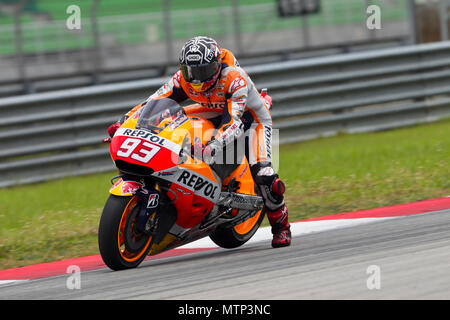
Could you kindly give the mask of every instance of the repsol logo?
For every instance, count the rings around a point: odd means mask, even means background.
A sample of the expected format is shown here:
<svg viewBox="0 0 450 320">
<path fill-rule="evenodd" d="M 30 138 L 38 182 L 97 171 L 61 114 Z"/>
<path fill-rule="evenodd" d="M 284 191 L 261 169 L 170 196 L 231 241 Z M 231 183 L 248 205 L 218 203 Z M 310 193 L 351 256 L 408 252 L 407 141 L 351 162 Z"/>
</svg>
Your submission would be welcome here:
<svg viewBox="0 0 450 320">
<path fill-rule="evenodd" d="M 150 132 L 143 130 L 142 130 L 125 129 L 122 134 L 123 135 L 133 137 L 141 138 L 160 145 L 163 145 L 165 139 L 156 135 L 155 135 Z"/>
<path fill-rule="evenodd" d="M 199 176 L 188 171 L 183 171 L 176 181 L 190 188 L 192 188 L 196 191 L 200 191 L 204 196 L 214 199 L 214 196 L 218 186 Z"/>
<path fill-rule="evenodd" d="M 203 102 L 199 103 L 204 107 L 212 108 L 217 109 L 223 109 L 225 107 L 226 103 L 224 102 L 212 102 L 208 103 Z"/>
<path fill-rule="evenodd" d="M 268 126 L 264 126 L 264 131 L 266 146 L 266 150 L 268 158 L 271 158 L 271 153 L 272 135 L 272 128 Z"/>
</svg>

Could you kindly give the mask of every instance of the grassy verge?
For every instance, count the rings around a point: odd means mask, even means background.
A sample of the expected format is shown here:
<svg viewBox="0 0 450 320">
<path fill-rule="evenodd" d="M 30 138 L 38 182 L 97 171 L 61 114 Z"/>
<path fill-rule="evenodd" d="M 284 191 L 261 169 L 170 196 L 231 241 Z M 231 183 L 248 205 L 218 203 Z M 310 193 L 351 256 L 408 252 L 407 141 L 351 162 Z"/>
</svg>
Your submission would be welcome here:
<svg viewBox="0 0 450 320">
<path fill-rule="evenodd" d="M 97 228 L 102 209 L 108 195 L 107 191 L 110 186 L 109 178 L 115 174 L 111 173 L 64 179 L 40 184 L 17 187 L 0 190 L 0 269 L 93 254 L 98 253 L 97 244 Z"/>
<path fill-rule="evenodd" d="M 279 174 L 286 180 L 288 189 L 287 200 L 294 219 L 299 219 L 361 209 L 366 209 L 450 195 L 450 119 L 441 122 L 385 132 L 338 136 L 331 138 L 309 141 L 294 146 L 280 146 L 280 165 Z"/>
<path fill-rule="evenodd" d="M 288 186 L 286 197 L 292 221 L 346 211 L 365 209 L 450 195 L 450 119 L 436 123 L 385 132 L 341 136 L 304 142 L 280 147 L 280 166 L 279 173 Z M 0 190 L 0 269 L 94 254 L 98 254 L 97 241 L 97 228 L 102 209 L 108 195 L 109 179 L 114 173 L 64 179 L 40 184 Z"/>
</svg>

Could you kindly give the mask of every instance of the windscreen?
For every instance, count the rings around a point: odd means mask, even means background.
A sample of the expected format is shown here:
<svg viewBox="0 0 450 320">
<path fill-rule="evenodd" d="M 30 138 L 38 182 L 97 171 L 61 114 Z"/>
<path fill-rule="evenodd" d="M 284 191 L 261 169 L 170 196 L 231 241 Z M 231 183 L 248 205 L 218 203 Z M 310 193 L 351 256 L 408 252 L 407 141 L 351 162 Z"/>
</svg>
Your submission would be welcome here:
<svg viewBox="0 0 450 320">
<path fill-rule="evenodd" d="M 178 103 L 168 97 L 163 99 L 153 100 L 149 100 L 146 104 L 142 109 L 140 113 L 139 118 L 137 124 L 137 128 L 153 130 L 159 129 L 160 130 L 165 128 L 160 126 L 166 119 L 165 124 L 166 126 L 171 122 L 180 117 L 186 117 L 184 110 Z"/>
</svg>

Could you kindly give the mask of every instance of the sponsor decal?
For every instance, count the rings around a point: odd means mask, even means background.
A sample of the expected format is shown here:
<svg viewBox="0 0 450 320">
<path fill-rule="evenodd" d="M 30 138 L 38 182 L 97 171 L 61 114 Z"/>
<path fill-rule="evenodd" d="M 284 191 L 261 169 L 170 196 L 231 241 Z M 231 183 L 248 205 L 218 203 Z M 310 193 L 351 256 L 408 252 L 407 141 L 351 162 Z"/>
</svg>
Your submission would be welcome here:
<svg viewBox="0 0 450 320">
<path fill-rule="evenodd" d="M 225 76 L 221 76 L 221 77 L 216 86 L 217 89 L 219 90 L 223 90 L 225 86 L 226 81 L 226 77 Z"/>
<path fill-rule="evenodd" d="M 208 62 L 212 61 L 212 60 L 214 57 L 215 52 L 207 48 L 206 51 L 206 55 L 205 60 L 209 61 Z M 216 49 L 217 51 L 217 46 Z"/>
<path fill-rule="evenodd" d="M 184 190 L 180 188 L 177 188 L 175 189 L 184 195 L 190 195 L 191 193 Z"/>
<path fill-rule="evenodd" d="M 166 140 L 167 139 L 165 139 L 154 134 L 148 131 L 143 130 L 125 129 L 119 134 L 124 136 L 135 137 L 147 140 L 156 144 L 163 145 Z"/>
<path fill-rule="evenodd" d="M 154 95 L 152 95 L 152 99 L 159 97 L 171 91 L 171 89 L 169 85 L 168 84 L 164 84 L 163 86 L 158 89 Z"/>
<path fill-rule="evenodd" d="M 121 187 L 122 193 L 127 194 L 127 193 L 131 193 L 134 194 L 138 189 L 143 188 L 143 185 L 140 183 L 133 181 L 123 181 L 123 183 Z"/>
<path fill-rule="evenodd" d="M 218 190 L 218 185 L 204 178 L 199 175 L 189 171 L 183 170 L 182 172 L 176 180 L 176 182 L 190 189 L 194 190 L 196 194 L 202 195 L 211 199 L 214 199 L 216 194 Z"/>
<path fill-rule="evenodd" d="M 231 127 L 227 128 L 225 132 L 223 133 L 221 137 L 225 144 L 227 144 L 235 137 L 231 134 L 233 134 L 235 129 L 237 129 L 238 126 L 237 123 L 234 123 Z M 232 137 L 230 140 L 230 135 L 232 135 Z"/>
<path fill-rule="evenodd" d="M 204 107 L 206 107 L 216 109 L 222 109 L 226 106 L 226 102 L 212 102 L 208 103 L 202 102 L 200 104 Z"/>
<path fill-rule="evenodd" d="M 149 199 L 147 204 L 147 208 L 149 209 L 152 208 L 156 208 L 159 204 L 159 194 L 157 193 L 153 193 L 149 195 Z"/>
<path fill-rule="evenodd" d="M 190 62 L 192 61 L 196 62 L 201 60 L 201 56 L 198 54 L 189 54 L 186 58 L 186 60 Z"/>
<path fill-rule="evenodd" d="M 173 122 L 169 124 L 169 129 L 172 130 L 176 129 L 177 128 L 181 125 L 186 122 L 188 118 L 187 117 L 184 113 L 182 116 L 176 118 Z"/>
<path fill-rule="evenodd" d="M 177 170 L 172 170 L 170 171 L 159 171 L 157 174 L 157 176 L 161 177 L 170 176 L 174 175 L 175 174 Z"/>
<path fill-rule="evenodd" d="M 226 129 L 222 135 L 221 138 L 225 145 L 232 142 L 233 141 L 235 137 L 240 137 L 241 133 L 242 135 L 242 129 L 241 131 L 242 124 L 240 123 L 235 122 L 235 123 Z"/>
<path fill-rule="evenodd" d="M 266 146 L 267 156 L 270 160 L 271 158 L 271 152 L 272 132 L 272 128 L 269 126 L 264 126 L 264 133 Z"/>
<path fill-rule="evenodd" d="M 249 165 L 248 167 L 248 162 L 245 167 L 238 177 L 238 179 L 241 179 L 245 173 L 248 169 Z"/>
<path fill-rule="evenodd" d="M 179 72 L 175 73 L 174 77 L 172 78 L 173 84 L 176 88 L 180 88 L 181 84 L 180 86 L 181 80 L 180 82 L 181 75 L 181 71 L 177 71 Z"/>
<path fill-rule="evenodd" d="M 125 140 L 117 151 L 117 156 L 127 158 L 131 156 L 130 158 L 143 163 L 147 163 L 160 151 L 161 147 L 160 147 L 137 138 L 127 138 Z"/>
<path fill-rule="evenodd" d="M 206 92 L 202 92 L 202 96 L 207 97 L 211 97 L 214 93 L 211 91 L 204 91 Z"/>
<path fill-rule="evenodd" d="M 192 44 L 194 45 L 191 45 L 188 52 L 198 52 L 200 51 L 200 47 L 196 44 Z"/>
<path fill-rule="evenodd" d="M 257 175 L 260 176 L 273 176 L 275 173 L 274 169 L 270 166 L 262 168 L 261 168 L 258 173 Z"/>
<path fill-rule="evenodd" d="M 199 93 L 194 90 L 193 89 L 189 87 L 189 95 L 191 96 L 198 97 L 199 95 Z"/>
<path fill-rule="evenodd" d="M 112 189 L 113 189 L 118 186 L 123 182 L 122 178 L 121 178 L 115 182 L 111 188 Z"/>
<path fill-rule="evenodd" d="M 133 120 L 137 119 L 140 115 L 143 108 L 142 108 L 138 110 L 133 114 L 132 118 Z"/>
<path fill-rule="evenodd" d="M 244 109 L 246 105 L 246 102 L 244 102 L 238 101 L 240 102 L 236 102 L 236 103 L 240 108 Z"/>
<path fill-rule="evenodd" d="M 143 139 L 152 143 L 160 145 L 178 154 L 181 147 L 175 143 L 171 141 L 157 135 L 147 130 L 135 129 L 119 128 L 114 136 L 123 136 L 134 137 L 138 138 Z"/>
<path fill-rule="evenodd" d="M 162 171 L 153 173 L 154 176 L 161 176 L 165 180 L 179 185 L 187 190 L 177 188 L 175 189 L 184 194 L 191 194 L 189 191 L 193 192 L 196 195 L 204 197 L 210 200 L 214 200 L 218 198 L 220 193 L 220 186 L 215 182 L 191 170 L 178 167 Z"/>
<path fill-rule="evenodd" d="M 237 106 L 239 110 L 244 110 L 246 105 L 247 105 L 247 99 L 245 98 L 236 98 L 238 99 L 233 98 L 232 102 L 234 107 L 236 107 Z"/>
<path fill-rule="evenodd" d="M 228 92 L 231 93 L 235 92 L 236 91 L 240 88 L 244 86 L 245 86 L 245 80 L 242 78 L 237 78 L 233 80 L 233 81 L 230 85 Z"/>
</svg>

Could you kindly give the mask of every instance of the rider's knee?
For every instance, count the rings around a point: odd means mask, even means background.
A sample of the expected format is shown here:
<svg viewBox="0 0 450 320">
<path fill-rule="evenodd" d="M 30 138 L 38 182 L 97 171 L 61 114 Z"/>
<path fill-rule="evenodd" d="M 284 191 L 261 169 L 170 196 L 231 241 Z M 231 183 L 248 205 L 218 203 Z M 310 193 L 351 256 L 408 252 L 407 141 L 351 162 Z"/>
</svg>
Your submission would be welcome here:
<svg viewBox="0 0 450 320">
<path fill-rule="evenodd" d="M 255 182 L 260 188 L 263 197 L 265 202 L 266 207 L 270 210 L 276 210 L 284 205 L 284 193 L 286 188 L 284 182 L 280 179 L 278 175 L 272 167 L 270 163 L 257 163 L 251 167 L 252 175 Z"/>
</svg>

